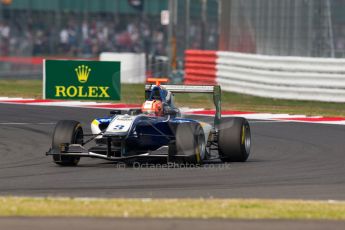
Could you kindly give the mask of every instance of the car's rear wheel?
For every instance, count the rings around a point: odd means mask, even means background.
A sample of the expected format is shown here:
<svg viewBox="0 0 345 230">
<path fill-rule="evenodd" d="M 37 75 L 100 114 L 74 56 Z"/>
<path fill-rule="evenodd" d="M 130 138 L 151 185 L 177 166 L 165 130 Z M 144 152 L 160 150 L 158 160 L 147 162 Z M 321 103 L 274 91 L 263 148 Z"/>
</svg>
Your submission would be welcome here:
<svg viewBox="0 0 345 230">
<path fill-rule="evenodd" d="M 219 126 L 218 139 L 218 147 L 219 155 L 220 159 L 224 162 L 245 162 L 248 158 L 250 153 L 251 143 L 251 136 L 250 127 L 248 122 L 245 118 L 235 117 L 234 118 L 222 119 Z"/>
<path fill-rule="evenodd" d="M 205 158 L 206 154 L 206 148 L 205 137 L 204 132 L 200 124 L 196 123 L 180 123 L 176 128 L 176 135 L 175 133 L 176 140 L 174 143 L 170 144 L 168 154 L 168 162 L 180 163 L 197 164 L 201 164 Z"/>
<path fill-rule="evenodd" d="M 60 120 L 56 125 L 53 135 L 52 144 L 52 148 L 55 149 L 60 150 L 62 144 L 83 144 L 83 130 L 80 123 L 76 121 L 70 120 Z M 53 155 L 53 159 L 54 163 L 55 163 L 62 166 L 75 166 L 79 163 L 80 157 L 73 156 L 59 155 Z"/>
</svg>

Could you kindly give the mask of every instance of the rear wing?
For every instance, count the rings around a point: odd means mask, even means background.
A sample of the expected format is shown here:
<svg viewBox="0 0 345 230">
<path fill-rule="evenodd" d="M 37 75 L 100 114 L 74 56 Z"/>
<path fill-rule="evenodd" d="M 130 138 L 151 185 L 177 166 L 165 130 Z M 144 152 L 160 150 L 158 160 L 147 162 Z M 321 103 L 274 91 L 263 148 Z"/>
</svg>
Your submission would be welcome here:
<svg viewBox="0 0 345 230">
<path fill-rule="evenodd" d="M 214 126 L 215 126 L 217 130 L 220 123 L 221 115 L 221 87 L 218 85 L 212 86 L 192 85 L 160 85 L 163 87 L 167 90 L 173 93 L 205 93 L 212 94 L 213 96 L 213 100 L 216 110 L 214 121 Z M 147 99 L 151 92 L 151 87 L 154 85 L 145 85 L 145 99 Z"/>
</svg>

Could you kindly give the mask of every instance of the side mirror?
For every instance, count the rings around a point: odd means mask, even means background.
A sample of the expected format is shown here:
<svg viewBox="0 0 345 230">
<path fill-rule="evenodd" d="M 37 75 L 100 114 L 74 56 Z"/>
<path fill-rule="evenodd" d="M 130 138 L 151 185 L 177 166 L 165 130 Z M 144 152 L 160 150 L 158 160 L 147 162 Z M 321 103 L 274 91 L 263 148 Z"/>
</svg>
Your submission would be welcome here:
<svg viewBox="0 0 345 230">
<path fill-rule="evenodd" d="M 122 111 L 120 110 L 111 110 L 110 113 L 110 115 L 118 115 L 122 114 Z"/>
<path fill-rule="evenodd" d="M 110 115 L 125 115 L 123 114 L 136 115 L 141 114 L 141 109 L 132 109 L 124 110 L 118 109 L 116 110 L 112 110 L 110 111 Z"/>
<path fill-rule="evenodd" d="M 164 113 L 165 115 L 176 116 L 178 112 L 176 109 L 173 109 L 168 107 L 164 107 Z"/>
<path fill-rule="evenodd" d="M 130 109 L 128 110 L 129 114 L 130 115 L 134 115 L 132 116 L 137 115 L 138 115 L 142 113 L 142 110 L 140 109 Z"/>
</svg>

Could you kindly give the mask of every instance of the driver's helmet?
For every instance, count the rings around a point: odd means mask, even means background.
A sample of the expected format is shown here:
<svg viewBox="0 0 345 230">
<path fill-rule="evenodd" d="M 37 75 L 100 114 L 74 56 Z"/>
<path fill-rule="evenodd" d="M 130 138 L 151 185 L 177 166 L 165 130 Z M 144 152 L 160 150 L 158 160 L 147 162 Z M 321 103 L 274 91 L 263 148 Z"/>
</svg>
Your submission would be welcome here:
<svg viewBox="0 0 345 230">
<path fill-rule="evenodd" d="M 145 115 L 146 114 L 154 116 L 163 116 L 163 105 L 161 100 L 148 100 L 144 102 L 142 106 L 142 111 Z"/>
</svg>

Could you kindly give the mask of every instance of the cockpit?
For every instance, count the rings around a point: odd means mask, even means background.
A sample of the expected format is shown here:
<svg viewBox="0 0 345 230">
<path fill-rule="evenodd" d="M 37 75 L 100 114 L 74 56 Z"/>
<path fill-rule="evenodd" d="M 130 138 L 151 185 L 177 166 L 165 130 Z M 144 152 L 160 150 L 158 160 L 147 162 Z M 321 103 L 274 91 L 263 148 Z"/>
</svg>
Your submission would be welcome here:
<svg viewBox="0 0 345 230">
<path fill-rule="evenodd" d="M 152 89 L 149 97 L 148 100 L 159 100 L 163 102 L 166 102 L 166 98 L 168 94 L 167 90 L 164 89 L 160 87 L 156 86 L 154 86 L 153 89 Z"/>
</svg>

